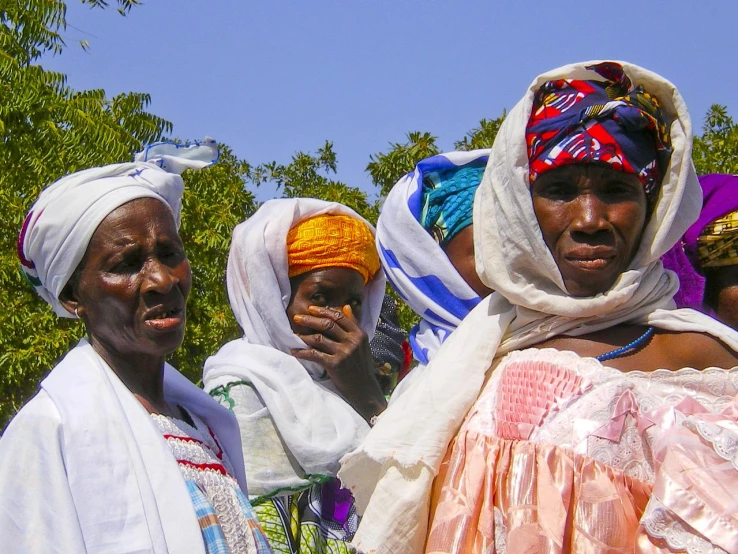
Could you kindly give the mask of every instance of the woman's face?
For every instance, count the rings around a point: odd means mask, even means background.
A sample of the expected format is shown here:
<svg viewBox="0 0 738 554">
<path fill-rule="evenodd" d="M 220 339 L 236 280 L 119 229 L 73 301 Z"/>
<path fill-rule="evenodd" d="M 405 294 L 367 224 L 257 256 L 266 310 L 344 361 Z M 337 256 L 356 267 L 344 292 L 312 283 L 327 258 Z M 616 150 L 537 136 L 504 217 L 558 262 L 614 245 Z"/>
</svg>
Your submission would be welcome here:
<svg viewBox="0 0 738 554">
<path fill-rule="evenodd" d="M 728 265 L 728 266 L 709 268 L 705 269 L 706 282 L 705 285 L 705 302 L 713 309 L 718 320 L 734 329 L 738 329 L 738 265 Z"/>
<path fill-rule="evenodd" d="M 473 238 L 473 225 L 470 225 L 461 231 L 442 248 L 455 268 L 460 275 L 476 294 L 483 298 L 487 296 L 494 291 L 483 284 L 476 271 L 474 243 Z"/>
<path fill-rule="evenodd" d="M 358 272 L 348 268 L 336 267 L 313 270 L 290 279 L 292 293 L 286 312 L 292 329 L 296 334 L 307 335 L 319 332 L 296 324 L 293 319 L 296 314 L 307 314 L 309 306 L 329 307 L 339 310 L 346 305 L 350 305 L 354 317 L 357 322 L 361 322 L 364 294 L 364 283 L 362 275 Z"/>
<path fill-rule="evenodd" d="M 568 291 L 572 296 L 586 297 L 607 291 L 628 267 L 639 245 L 647 217 L 647 201 L 643 186 L 637 176 L 594 164 L 571 164 L 541 174 L 531 187 L 533 206 L 544 240 L 556 262 Z"/>
<path fill-rule="evenodd" d="M 182 344 L 185 328 L 185 306 L 191 285 L 190 267 L 171 212 L 162 201 L 144 197 L 127 203 L 108 214 L 93 235 L 84 258 L 73 278 L 72 291 L 67 293 L 66 307 L 72 310 L 76 307 L 87 328 L 92 343 L 115 355 L 131 358 L 142 355 L 163 358 Z"/>
</svg>

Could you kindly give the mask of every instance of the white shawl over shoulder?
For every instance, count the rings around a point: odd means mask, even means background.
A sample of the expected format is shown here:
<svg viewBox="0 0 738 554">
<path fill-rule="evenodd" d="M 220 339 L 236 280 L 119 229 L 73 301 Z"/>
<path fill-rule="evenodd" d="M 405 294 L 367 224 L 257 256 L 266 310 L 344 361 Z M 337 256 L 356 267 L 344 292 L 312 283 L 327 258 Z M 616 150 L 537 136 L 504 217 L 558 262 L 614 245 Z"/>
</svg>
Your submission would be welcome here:
<svg viewBox="0 0 738 554">
<path fill-rule="evenodd" d="M 84 338 L 62 360 L 42 383 L 40 392 L 19 413 L 11 423 L 0 441 L 0 531 L 3 552 L 44 553 L 109 553 L 205 554 L 202 535 L 189 494 L 177 463 L 149 414 Z M 234 416 L 167 364 L 164 377 L 165 395 L 168 402 L 182 406 L 199 417 L 212 429 L 233 465 L 239 485 L 246 492 L 239 431 Z"/>
</svg>

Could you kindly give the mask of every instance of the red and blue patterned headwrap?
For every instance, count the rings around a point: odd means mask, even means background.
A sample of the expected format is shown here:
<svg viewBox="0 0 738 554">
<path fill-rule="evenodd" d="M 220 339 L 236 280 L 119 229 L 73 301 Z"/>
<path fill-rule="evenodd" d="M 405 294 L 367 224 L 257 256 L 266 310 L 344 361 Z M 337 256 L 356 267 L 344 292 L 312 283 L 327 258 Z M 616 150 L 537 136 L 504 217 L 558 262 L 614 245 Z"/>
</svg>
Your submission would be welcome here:
<svg viewBox="0 0 738 554">
<path fill-rule="evenodd" d="M 526 132 L 531 184 L 540 174 L 557 167 L 575 163 L 608 163 L 613 169 L 637 175 L 643 184 L 649 203 L 653 203 L 669 161 L 671 150 L 670 136 L 658 100 L 640 86 L 634 87 L 621 66 L 613 62 L 604 62 L 586 67 L 603 77 L 605 81 L 560 79 L 547 82 L 537 91 Z"/>
</svg>

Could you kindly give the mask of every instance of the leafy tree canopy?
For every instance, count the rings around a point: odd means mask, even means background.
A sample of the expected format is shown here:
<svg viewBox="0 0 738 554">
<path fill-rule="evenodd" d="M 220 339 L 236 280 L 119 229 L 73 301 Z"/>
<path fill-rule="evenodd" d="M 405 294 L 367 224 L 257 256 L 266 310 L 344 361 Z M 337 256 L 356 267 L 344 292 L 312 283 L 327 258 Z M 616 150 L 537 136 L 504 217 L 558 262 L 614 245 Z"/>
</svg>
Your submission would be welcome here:
<svg viewBox="0 0 738 554">
<path fill-rule="evenodd" d="M 727 107 L 715 104 L 710 107 L 705 117 L 701 136 L 695 137 L 694 144 L 693 157 L 698 176 L 710 173 L 719 173 L 738 174 L 738 126 L 728 114 Z"/>
<path fill-rule="evenodd" d="M 22 278 L 15 252 L 16 236 L 30 205 L 44 187 L 64 175 L 77 170 L 127 160 L 146 143 L 159 140 L 173 128 L 170 123 L 146 111 L 151 98 L 145 93 L 126 93 L 108 99 L 103 90 L 75 91 L 66 85 L 66 75 L 45 70 L 35 63 L 41 55 L 61 52 L 65 45 L 60 33 L 65 29 L 66 3 L 52 0 L 6 1 L 0 10 L 0 168 L 0 286 L 4 308 L 0 313 L 0 428 L 37 389 L 38 383 L 54 364 L 85 332 L 78 321 L 57 318 Z M 236 159 L 226 147 L 217 167 L 185 174 L 186 187 L 182 232 L 189 254 L 199 262 L 193 265 L 195 289 L 188 307 L 188 331 L 184 347 L 174 355 L 174 362 L 193 380 L 198 380 L 204 358 L 225 341 L 240 334 L 225 297 L 224 270 L 232 228 L 254 210 L 253 196 L 243 187 L 250 166 Z M 125 14 L 137 1 L 118 0 L 118 10 Z M 92 6 L 105 7 L 106 2 L 90 0 Z"/>
<path fill-rule="evenodd" d="M 0 429 L 36 390 L 40 380 L 85 331 L 78 321 L 58 319 L 21 277 L 15 252 L 16 234 L 28 209 L 43 187 L 69 172 L 128 159 L 146 143 L 159 140 L 172 132 L 172 124 L 146 111 L 151 99 L 146 93 L 127 93 L 108 98 L 103 90 L 76 91 L 67 86 L 65 74 L 45 70 L 37 64 L 40 56 L 58 54 L 66 47 L 62 34 L 66 26 L 66 3 L 59 0 L 7 0 L 0 4 L 0 168 L 0 289 L 4 308 L 0 313 Z M 186 172 L 181 234 L 192 263 L 194 285 L 188 305 L 188 326 L 184 346 L 173 355 L 171 362 L 193 381 L 199 381 L 204 358 L 241 333 L 228 305 L 224 280 L 232 228 L 258 208 L 249 188 L 271 182 L 283 197 L 314 197 L 347 204 L 374 224 L 382 201 L 397 181 L 423 159 L 441 152 L 436 137 L 429 132 L 413 131 L 401 142 L 390 142 L 387 150 L 370 155 L 366 169 L 376 188 L 376 196 L 337 180 L 337 157 L 329 140 L 314 152 L 297 151 L 287 163 L 272 161 L 253 166 L 237 157 L 223 144 L 219 164 L 198 172 Z M 698 172 L 738 172 L 738 127 L 723 106 L 715 105 L 707 112 L 702 136 L 695 138 L 694 157 Z M 453 145 L 458 149 L 467 150 L 490 147 L 505 116 L 505 112 L 497 119 L 484 119 Z M 115 7 L 123 16 L 141 2 L 137 0 L 81 0 L 95 8 Z M 401 322 L 408 329 L 418 318 L 401 303 Z"/>
<path fill-rule="evenodd" d="M 282 192 L 282 196 L 288 198 L 310 197 L 345 204 L 370 221 L 375 224 L 378 214 L 376 203 L 371 202 L 366 192 L 331 178 L 337 172 L 337 159 L 331 142 L 325 141 L 324 145 L 318 149 L 315 155 L 304 152 L 298 152 L 292 156 L 291 162 L 286 165 L 274 161 L 262 164 L 253 169 L 250 175 L 250 180 L 256 187 L 268 182 L 277 186 L 277 190 Z"/>
<path fill-rule="evenodd" d="M 440 153 L 436 137 L 427 132 L 408 132 L 405 143 L 390 143 L 389 151 L 370 155 L 370 161 L 365 169 L 370 175 L 375 186 L 379 187 L 380 196 L 385 197 L 400 177 L 413 170 L 416 164 L 423 159 Z"/>
</svg>

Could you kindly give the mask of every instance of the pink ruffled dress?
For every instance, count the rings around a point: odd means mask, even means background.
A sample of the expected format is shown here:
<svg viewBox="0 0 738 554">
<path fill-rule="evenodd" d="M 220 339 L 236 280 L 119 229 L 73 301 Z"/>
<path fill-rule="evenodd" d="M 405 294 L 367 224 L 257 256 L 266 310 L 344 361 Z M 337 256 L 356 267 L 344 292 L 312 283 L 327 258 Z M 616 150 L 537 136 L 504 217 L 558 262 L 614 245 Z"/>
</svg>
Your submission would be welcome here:
<svg viewBox="0 0 738 554">
<path fill-rule="evenodd" d="M 450 447 L 435 483 L 426 553 L 582 553 L 679 552 L 698 553 L 738 551 L 738 368 L 623 373 L 596 360 L 553 349 L 529 349 L 509 353 L 496 368 Z"/>
</svg>

